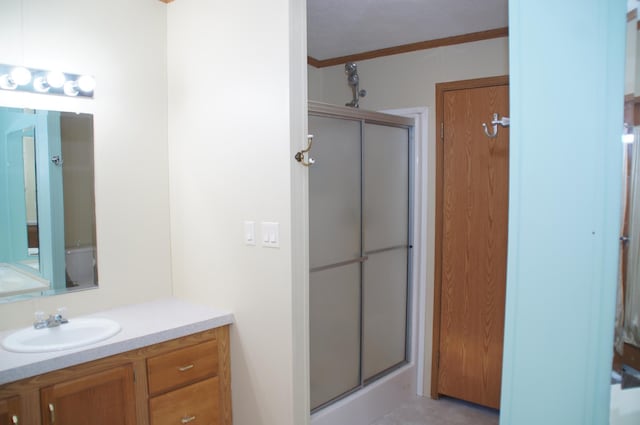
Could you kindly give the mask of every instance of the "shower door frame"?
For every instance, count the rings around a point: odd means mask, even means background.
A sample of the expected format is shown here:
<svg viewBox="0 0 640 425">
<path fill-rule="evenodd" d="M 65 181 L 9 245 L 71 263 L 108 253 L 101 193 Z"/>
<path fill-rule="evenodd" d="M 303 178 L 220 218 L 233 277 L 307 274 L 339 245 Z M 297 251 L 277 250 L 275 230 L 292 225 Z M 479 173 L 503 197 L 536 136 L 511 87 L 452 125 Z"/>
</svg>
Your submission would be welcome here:
<svg viewBox="0 0 640 425">
<path fill-rule="evenodd" d="M 414 159 L 416 150 L 415 119 L 383 113 L 333 105 L 312 101 L 308 101 L 308 115 L 352 121 L 360 123 L 361 162 L 364 156 L 365 125 L 369 124 L 408 129 L 408 148 L 407 165 L 408 169 L 407 184 L 407 243 L 406 247 L 407 257 L 406 297 L 405 316 L 405 355 L 402 361 L 365 379 L 363 373 L 364 356 L 363 297 L 364 278 L 363 271 L 364 267 L 363 263 L 366 259 L 368 254 L 375 253 L 397 248 L 393 247 L 368 253 L 364 251 L 364 244 L 361 239 L 361 254 L 364 259 L 360 258 L 360 303 L 359 307 L 360 315 L 360 338 L 359 385 L 343 393 L 312 409 L 310 414 L 314 414 L 358 392 L 416 360 L 413 353 L 414 317 L 414 274 L 415 228 L 414 224 L 415 216 L 415 176 L 416 168 Z M 362 239 L 364 224 L 364 218 L 362 208 L 362 197 L 364 193 L 364 176 L 361 174 L 361 227 L 360 231 Z"/>
</svg>

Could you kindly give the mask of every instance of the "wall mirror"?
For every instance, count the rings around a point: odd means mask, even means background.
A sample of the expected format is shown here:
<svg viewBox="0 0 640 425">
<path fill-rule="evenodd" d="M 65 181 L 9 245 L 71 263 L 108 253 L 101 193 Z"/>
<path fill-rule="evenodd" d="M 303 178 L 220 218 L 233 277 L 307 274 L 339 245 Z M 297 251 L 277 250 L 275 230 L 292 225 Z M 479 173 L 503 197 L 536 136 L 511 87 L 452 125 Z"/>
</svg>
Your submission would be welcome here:
<svg viewBox="0 0 640 425">
<path fill-rule="evenodd" d="M 94 175 L 93 115 L 66 112 L 0 107 L 0 303 L 20 300 L 28 298 L 94 288 L 98 286 L 96 247 Z"/>
<path fill-rule="evenodd" d="M 622 138 L 622 194 L 618 283 L 613 371 L 613 383 L 611 397 L 611 424 L 636 423 L 640 416 L 640 410 L 630 409 L 623 404 L 623 400 L 632 400 L 628 395 L 622 396 L 620 391 L 626 389 L 640 387 L 640 225 L 640 66 L 638 50 L 640 46 L 640 23 L 638 19 L 639 0 L 627 0 L 627 19 L 624 100 L 624 122 Z M 634 418 L 627 417 L 634 414 Z"/>
</svg>

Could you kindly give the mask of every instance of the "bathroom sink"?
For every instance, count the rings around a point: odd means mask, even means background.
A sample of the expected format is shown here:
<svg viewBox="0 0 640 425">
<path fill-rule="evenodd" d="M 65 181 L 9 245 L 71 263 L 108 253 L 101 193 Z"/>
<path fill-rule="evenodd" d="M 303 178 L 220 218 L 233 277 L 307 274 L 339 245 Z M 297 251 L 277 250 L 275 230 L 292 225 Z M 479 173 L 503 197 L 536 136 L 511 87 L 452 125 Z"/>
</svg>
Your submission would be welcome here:
<svg viewBox="0 0 640 425">
<path fill-rule="evenodd" d="M 35 353 L 57 351 L 86 346 L 110 338 L 119 332 L 121 328 L 117 322 L 104 318 L 71 318 L 68 323 L 55 327 L 42 329 L 26 328 L 15 332 L 9 335 L 1 342 L 4 349 L 12 352 Z"/>
</svg>

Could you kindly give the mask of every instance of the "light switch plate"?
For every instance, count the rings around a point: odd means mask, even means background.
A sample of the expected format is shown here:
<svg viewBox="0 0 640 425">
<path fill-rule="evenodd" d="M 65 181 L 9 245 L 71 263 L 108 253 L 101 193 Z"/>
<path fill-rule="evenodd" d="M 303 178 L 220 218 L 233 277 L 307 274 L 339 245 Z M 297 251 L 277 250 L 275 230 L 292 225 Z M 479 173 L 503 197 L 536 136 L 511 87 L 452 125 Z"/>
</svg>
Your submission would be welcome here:
<svg viewBox="0 0 640 425">
<path fill-rule="evenodd" d="M 256 246 L 255 229 L 255 222 L 251 221 L 245 221 L 244 224 L 244 241 L 246 245 Z"/>
<path fill-rule="evenodd" d="M 261 225 L 262 247 L 266 247 L 275 248 L 279 248 L 279 223 L 275 222 L 262 222 Z"/>
</svg>

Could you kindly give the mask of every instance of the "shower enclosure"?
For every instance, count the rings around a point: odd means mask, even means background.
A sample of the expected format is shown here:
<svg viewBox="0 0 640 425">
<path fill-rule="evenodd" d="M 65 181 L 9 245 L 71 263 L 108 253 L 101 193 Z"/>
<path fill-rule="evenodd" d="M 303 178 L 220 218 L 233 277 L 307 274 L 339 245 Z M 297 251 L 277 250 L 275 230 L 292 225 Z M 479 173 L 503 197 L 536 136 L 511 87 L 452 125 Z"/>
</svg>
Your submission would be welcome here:
<svg viewBox="0 0 640 425">
<path fill-rule="evenodd" d="M 309 172 L 310 258 L 310 352 L 311 408 L 314 412 L 364 387 L 408 362 L 410 323 L 409 319 L 412 234 L 412 183 L 413 119 L 309 102 L 309 133 L 314 135 L 313 149 L 310 153 L 315 161 Z"/>
</svg>

